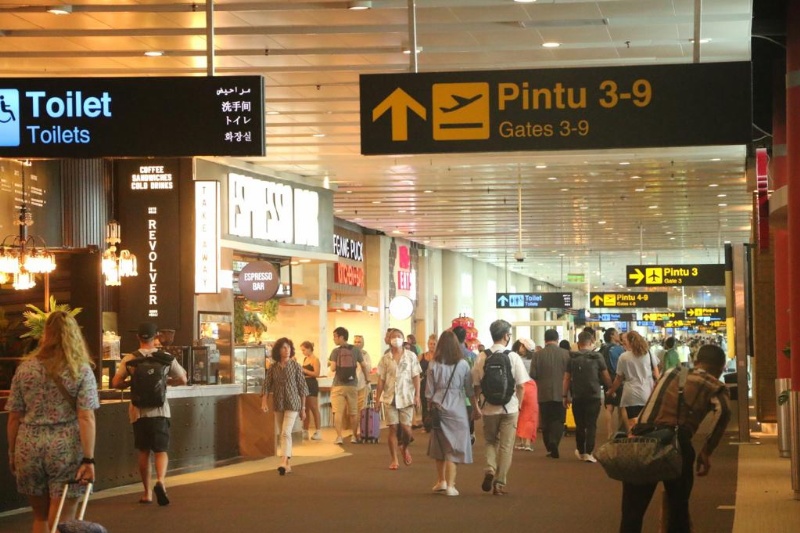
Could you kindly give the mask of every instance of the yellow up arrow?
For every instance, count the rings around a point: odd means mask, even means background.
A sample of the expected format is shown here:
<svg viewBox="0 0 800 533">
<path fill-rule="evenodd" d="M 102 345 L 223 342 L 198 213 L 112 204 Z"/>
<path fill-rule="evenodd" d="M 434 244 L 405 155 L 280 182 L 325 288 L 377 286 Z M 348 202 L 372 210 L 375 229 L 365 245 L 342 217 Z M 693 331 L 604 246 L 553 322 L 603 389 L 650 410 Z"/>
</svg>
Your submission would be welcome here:
<svg viewBox="0 0 800 533">
<path fill-rule="evenodd" d="M 373 122 L 376 121 L 389 110 L 391 110 L 392 136 L 392 141 L 406 141 L 408 138 L 408 124 L 407 119 L 408 115 L 407 111 L 411 110 L 425 121 L 427 116 L 427 111 L 422 105 L 400 88 L 397 88 L 377 106 L 373 109 L 372 118 Z"/>
<path fill-rule="evenodd" d="M 593 304 L 594 302 L 595 307 L 600 307 L 600 305 L 603 301 L 603 299 L 600 295 L 596 295 L 592 300 Z"/>
<path fill-rule="evenodd" d="M 629 275 L 629 279 L 634 280 L 637 285 L 641 283 L 641 282 L 644 278 L 644 275 L 639 268 L 635 268 L 635 273 Z"/>
</svg>

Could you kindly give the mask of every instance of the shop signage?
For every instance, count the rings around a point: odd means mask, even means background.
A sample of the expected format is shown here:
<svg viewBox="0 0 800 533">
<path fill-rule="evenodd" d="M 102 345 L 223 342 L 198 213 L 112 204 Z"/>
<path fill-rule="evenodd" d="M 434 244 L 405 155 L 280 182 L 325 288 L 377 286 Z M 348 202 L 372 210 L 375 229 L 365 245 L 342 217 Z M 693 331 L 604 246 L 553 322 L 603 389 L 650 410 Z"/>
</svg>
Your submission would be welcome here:
<svg viewBox="0 0 800 533">
<path fill-rule="evenodd" d="M 631 287 L 638 286 L 720 286 L 725 285 L 725 266 L 721 264 L 696 264 L 692 265 L 626 265 L 626 272 L 627 286 Z"/>
<path fill-rule="evenodd" d="M 363 239 L 358 239 L 353 237 L 341 235 L 335 232 L 333 237 L 334 241 L 334 252 L 341 258 L 359 262 L 364 262 L 364 243 Z"/>
<path fill-rule="evenodd" d="M 280 277 L 277 269 L 272 263 L 265 261 L 255 261 L 247 264 L 238 274 L 238 286 L 243 296 L 249 300 L 256 302 L 263 302 L 269 300 L 277 294 L 280 283 Z"/>
<path fill-rule="evenodd" d="M 0 83 L 0 157 L 35 157 L 68 158 L 179 156 L 260 156 L 265 154 L 263 77 L 259 76 L 230 76 L 232 77 L 58 78 L 3 79 Z"/>
<path fill-rule="evenodd" d="M 337 263 L 334 267 L 334 282 L 344 285 L 362 288 L 364 287 L 364 269 L 360 267 L 341 263 Z"/>
<path fill-rule="evenodd" d="M 266 180 L 231 172 L 228 176 L 228 234 L 279 243 L 316 247 L 320 245 L 319 218 L 320 200 L 317 192 L 288 184 Z"/>
<path fill-rule="evenodd" d="M 593 322 L 628 322 L 637 321 L 637 313 L 603 313 L 599 314 L 587 315 L 585 320 Z"/>
<path fill-rule="evenodd" d="M 590 292 L 590 306 L 596 308 L 655 308 L 668 307 L 668 292 L 623 292 L 619 293 L 597 292 Z"/>
<path fill-rule="evenodd" d="M 668 311 L 670 312 L 654 312 L 644 313 L 642 317 L 644 321 L 663 321 L 661 322 L 676 320 L 681 320 L 685 319 L 685 312 Z"/>
<path fill-rule="evenodd" d="M 195 293 L 219 293 L 219 181 L 195 181 Z"/>
<path fill-rule="evenodd" d="M 496 308 L 524 309 L 535 308 L 555 308 L 568 309 L 572 307 L 572 292 L 549 292 L 547 293 L 496 293 Z"/>
<path fill-rule="evenodd" d="M 146 319 L 154 320 L 162 327 L 174 327 L 180 323 L 178 290 L 180 286 L 181 244 L 175 235 L 181 235 L 179 210 L 180 201 L 179 184 L 183 173 L 191 171 L 191 161 L 176 159 L 154 159 L 138 160 L 120 160 L 115 165 L 115 173 L 123 185 L 120 189 L 119 221 L 122 228 L 122 245 L 137 256 L 139 263 L 139 276 L 128 278 L 120 289 L 120 299 L 125 302 L 120 311 L 120 324 L 134 325 Z"/>
<path fill-rule="evenodd" d="M 749 62 L 729 62 L 668 65 L 648 65 L 613 67 L 388 74 L 361 74 L 360 82 L 361 151 L 363 155 L 589 149 L 745 144 L 751 141 L 750 66 Z"/>
<path fill-rule="evenodd" d="M 412 267 L 409 247 L 405 245 L 400 245 L 398 248 L 398 258 L 397 285 L 398 290 L 410 291 L 412 294 L 416 294 L 415 285 L 415 273 Z"/>
</svg>

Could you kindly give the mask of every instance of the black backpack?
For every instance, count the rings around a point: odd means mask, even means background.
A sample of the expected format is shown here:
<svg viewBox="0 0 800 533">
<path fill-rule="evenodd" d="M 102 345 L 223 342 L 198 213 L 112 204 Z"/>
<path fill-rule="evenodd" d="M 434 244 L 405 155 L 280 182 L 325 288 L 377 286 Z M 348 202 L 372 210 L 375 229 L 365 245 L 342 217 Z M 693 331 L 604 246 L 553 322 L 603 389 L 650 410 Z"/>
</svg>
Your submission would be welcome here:
<svg viewBox="0 0 800 533">
<path fill-rule="evenodd" d="M 354 353 L 352 345 L 347 344 L 338 348 L 337 355 L 335 360 L 336 366 L 335 374 L 337 379 L 340 383 L 346 383 L 351 382 L 356 379 L 356 374 L 357 364 L 356 357 Z"/>
<path fill-rule="evenodd" d="M 125 365 L 131 377 L 131 403 L 138 408 L 155 408 L 162 407 L 166 400 L 166 395 L 168 374 L 174 357 L 168 353 L 160 350 L 146 356 L 137 350 L 137 357 Z"/>
<path fill-rule="evenodd" d="M 484 374 L 480 382 L 481 391 L 485 401 L 492 405 L 505 406 L 510 400 L 515 392 L 516 383 L 511 370 L 511 364 L 509 354 L 509 350 L 493 353 L 486 349 L 486 357 L 483 370 Z"/>
</svg>

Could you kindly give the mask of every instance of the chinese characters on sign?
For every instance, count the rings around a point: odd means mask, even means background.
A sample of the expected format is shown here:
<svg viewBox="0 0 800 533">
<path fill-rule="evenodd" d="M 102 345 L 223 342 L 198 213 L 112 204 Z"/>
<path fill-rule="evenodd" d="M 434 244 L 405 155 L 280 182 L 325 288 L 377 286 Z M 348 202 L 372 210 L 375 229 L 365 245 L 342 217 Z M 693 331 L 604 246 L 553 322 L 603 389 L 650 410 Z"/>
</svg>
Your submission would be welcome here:
<svg viewBox="0 0 800 533">
<path fill-rule="evenodd" d="M 220 105 L 220 111 L 224 116 L 228 130 L 224 132 L 224 141 L 231 143 L 251 143 L 253 138 L 252 126 L 259 125 L 260 121 L 254 120 L 252 97 L 250 88 L 244 88 L 233 85 L 219 87 L 216 92 Z"/>
</svg>

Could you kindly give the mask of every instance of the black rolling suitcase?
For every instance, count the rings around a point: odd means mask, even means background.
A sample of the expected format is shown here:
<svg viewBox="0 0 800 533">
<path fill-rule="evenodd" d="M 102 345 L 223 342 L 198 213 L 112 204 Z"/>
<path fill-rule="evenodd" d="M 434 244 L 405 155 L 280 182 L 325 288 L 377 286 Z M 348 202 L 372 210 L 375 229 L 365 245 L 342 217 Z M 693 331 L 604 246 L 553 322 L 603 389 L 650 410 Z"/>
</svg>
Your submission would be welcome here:
<svg viewBox="0 0 800 533">
<path fill-rule="evenodd" d="M 72 520 L 59 524 L 60 517 L 64 506 L 69 486 L 69 484 L 65 485 L 55 519 L 50 533 L 108 533 L 107 529 L 100 524 L 83 520 L 89 498 L 92 492 L 93 484 L 89 483 L 86 488 L 78 513 L 77 520 Z"/>
</svg>

